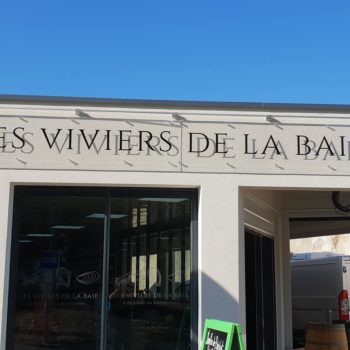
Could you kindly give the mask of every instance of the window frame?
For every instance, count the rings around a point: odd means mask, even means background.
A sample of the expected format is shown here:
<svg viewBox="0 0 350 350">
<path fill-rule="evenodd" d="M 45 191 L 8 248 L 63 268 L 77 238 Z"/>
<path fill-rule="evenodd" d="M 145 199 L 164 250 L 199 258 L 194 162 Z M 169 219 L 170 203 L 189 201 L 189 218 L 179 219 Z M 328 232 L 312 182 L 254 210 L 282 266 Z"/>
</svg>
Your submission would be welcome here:
<svg viewBox="0 0 350 350">
<path fill-rule="evenodd" d="M 163 187 L 159 188 L 149 187 L 105 187 L 83 186 L 65 186 L 17 185 L 14 187 L 13 216 L 13 221 L 11 233 L 11 243 L 9 275 L 9 289 L 7 307 L 6 349 L 14 349 L 14 330 L 15 322 L 17 273 L 19 256 L 18 255 L 19 246 L 18 239 L 20 232 L 19 226 L 20 212 L 20 198 L 27 194 L 37 191 L 38 195 L 43 194 L 48 195 L 51 193 L 55 195 L 75 195 L 79 196 L 90 195 L 100 196 L 105 198 L 105 209 L 106 217 L 104 221 L 103 262 L 102 298 L 101 313 L 100 350 L 105 350 L 107 346 L 107 311 L 108 289 L 108 277 L 110 229 L 111 199 L 123 196 L 132 197 L 143 196 L 172 197 L 186 195 L 191 201 L 190 241 L 191 257 L 190 271 L 191 283 L 191 294 L 190 298 L 191 312 L 191 327 L 190 332 L 191 346 L 191 350 L 196 350 L 198 347 L 198 189 L 194 188 L 169 188 Z"/>
</svg>

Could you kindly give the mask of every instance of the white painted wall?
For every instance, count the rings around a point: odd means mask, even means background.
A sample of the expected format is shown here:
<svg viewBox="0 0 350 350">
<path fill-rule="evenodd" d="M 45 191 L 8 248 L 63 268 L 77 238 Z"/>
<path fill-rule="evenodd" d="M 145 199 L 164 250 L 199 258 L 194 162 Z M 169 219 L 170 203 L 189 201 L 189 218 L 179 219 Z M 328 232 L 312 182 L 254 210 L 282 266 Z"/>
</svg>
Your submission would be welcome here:
<svg viewBox="0 0 350 350">
<path fill-rule="evenodd" d="M 242 208 L 242 195 L 238 189 L 242 188 L 282 189 L 294 186 L 298 188 L 329 188 L 342 186 L 346 188 L 350 186 L 350 179 L 343 177 L 331 177 L 246 175 L 163 174 L 158 173 L 152 174 L 128 173 L 127 177 L 124 173 L 97 172 L 49 171 L 2 171 L 0 173 L 1 178 L 0 189 L 1 206 L 0 215 L 0 235 L 1 239 L 0 264 L 1 279 L 0 283 L 1 311 L 3 316 L 1 326 L 1 349 L 5 349 L 6 312 L 8 289 L 7 283 L 10 254 L 9 246 L 11 237 L 12 213 L 12 189 L 17 184 L 35 185 L 110 186 L 117 186 L 199 188 L 200 192 L 199 211 L 199 318 L 198 331 L 201 335 L 204 318 L 219 318 L 242 323 L 243 331 L 245 327 L 244 266 L 244 242 L 243 238 L 244 226 L 244 212 Z M 291 346 L 290 330 L 288 326 L 290 322 L 290 314 L 284 310 L 280 310 L 278 318 L 286 328 L 286 337 L 283 341 L 286 346 Z M 278 275 L 283 277 L 282 284 L 287 307 L 289 288 L 287 274 L 280 270 Z M 281 240 L 278 245 L 284 253 L 283 258 L 289 257 L 289 240 Z M 241 204 L 239 200 L 241 195 Z"/>
<path fill-rule="evenodd" d="M 238 187 L 231 176 L 220 176 L 220 185 L 217 184 L 217 178 L 210 175 L 196 175 L 184 176 L 180 174 L 155 174 L 149 175 L 129 173 L 127 177 L 122 173 L 71 172 L 19 171 L 0 171 L 1 180 L 0 195 L 1 200 L 0 221 L 0 236 L 3 243 L 0 247 L 0 272 L 2 277 L 0 281 L 0 296 L 4 302 L 0 305 L 3 316 L 1 326 L 1 349 L 5 349 L 6 312 L 8 289 L 8 273 L 4 272 L 8 270 L 10 259 L 10 244 L 12 220 L 12 203 L 11 198 L 14 186 L 19 184 L 34 185 L 40 185 L 97 186 L 117 186 L 199 188 L 200 193 L 199 210 L 199 228 L 198 232 L 199 252 L 199 306 L 199 316 L 198 333 L 202 333 L 202 326 L 205 318 L 214 318 L 225 319 L 229 321 L 240 322 L 243 310 L 240 305 L 240 268 L 239 261 L 243 242 L 239 240 L 238 230 L 240 221 L 239 212 Z"/>
</svg>

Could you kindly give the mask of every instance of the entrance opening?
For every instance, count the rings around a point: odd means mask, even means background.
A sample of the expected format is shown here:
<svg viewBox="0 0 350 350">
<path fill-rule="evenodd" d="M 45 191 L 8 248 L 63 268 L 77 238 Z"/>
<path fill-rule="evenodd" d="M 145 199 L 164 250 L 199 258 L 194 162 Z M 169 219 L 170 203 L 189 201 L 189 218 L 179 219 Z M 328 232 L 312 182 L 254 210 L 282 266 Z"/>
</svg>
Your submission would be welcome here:
<svg viewBox="0 0 350 350">
<path fill-rule="evenodd" d="M 275 303 L 275 268 L 274 239 L 249 231 L 245 231 L 245 241 L 246 295 L 246 336 L 248 349 L 267 350 L 272 350 L 276 349 L 276 326 Z"/>
<path fill-rule="evenodd" d="M 350 339 L 349 303 L 350 287 L 350 192 L 337 192 L 330 190 L 268 190 L 246 188 L 242 190 L 244 207 L 245 240 L 246 306 L 246 339 L 248 348 L 263 349 L 265 339 L 273 339 L 265 349 L 279 348 L 294 349 L 304 348 L 305 343 L 305 332 L 310 321 L 338 327 L 335 323 L 344 323 L 348 331 L 348 339 Z"/>
<path fill-rule="evenodd" d="M 194 247 L 193 236 L 195 192 L 187 190 L 116 189 L 16 187 L 15 195 L 8 319 L 7 349 L 30 350 L 47 348 L 70 349 L 121 349 L 125 350 L 164 349 L 189 349 L 195 340 L 190 330 L 197 326 L 195 301 L 196 289 L 195 279 L 191 278 L 194 262 L 191 256 Z"/>
<path fill-rule="evenodd" d="M 306 332 L 308 322 L 326 324 L 343 323 L 348 327 L 349 313 L 350 273 L 350 223 L 348 214 L 338 211 L 334 211 L 335 216 L 307 217 L 290 218 L 290 227 L 291 239 L 290 243 L 291 255 L 292 312 L 293 332 L 293 341 L 294 347 L 305 346 Z"/>
</svg>

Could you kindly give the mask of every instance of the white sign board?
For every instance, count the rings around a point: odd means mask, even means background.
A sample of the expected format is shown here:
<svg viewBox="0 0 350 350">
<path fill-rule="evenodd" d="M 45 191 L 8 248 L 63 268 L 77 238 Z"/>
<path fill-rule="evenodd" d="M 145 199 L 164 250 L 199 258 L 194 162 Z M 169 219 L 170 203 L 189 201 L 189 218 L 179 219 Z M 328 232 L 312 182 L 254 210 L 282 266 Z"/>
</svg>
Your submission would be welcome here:
<svg viewBox="0 0 350 350">
<path fill-rule="evenodd" d="M 350 175 L 350 126 L 340 126 L 329 127 L 322 125 L 270 124 L 203 122 L 135 121 L 90 119 L 0 117 L 0 169 L 58 169 L 121 171 L 222 173 L 291 174 Z"/>
</svg>

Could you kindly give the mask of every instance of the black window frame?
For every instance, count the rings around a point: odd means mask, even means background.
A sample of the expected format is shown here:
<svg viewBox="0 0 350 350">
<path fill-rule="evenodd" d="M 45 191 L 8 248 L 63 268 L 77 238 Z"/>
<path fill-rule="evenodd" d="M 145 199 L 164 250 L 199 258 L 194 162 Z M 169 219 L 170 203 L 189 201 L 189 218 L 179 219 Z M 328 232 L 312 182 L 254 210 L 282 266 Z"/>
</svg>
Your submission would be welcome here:
<svg viewBox="0 0 350 350">
<path fill-rule="evenodd" d="M 191 327 L 190 332 L 191 350 L 196 350 L 198 347 L 198 200 L 199 192 L 197 188 L 138 187 L 68 186 L 15 185 L 14 188 L 12 215 L 13 220 L 12 223 L 9 266 L 7 312 L 6 323 L 6 349 L 10 350 L 14 348 L 14 328 L 16 301 L 16 289 L 18 261 L 18 250 L 19 224 L 20 210 L 19 212 L 20 199 L 24 194 L 36 192 L 47 195 L 51 193 L 55 194 L 70 195 L 99 195 L 105 198 L 105 204 L 106 216 L 104 228 L 103 261 L 102 301 L 101 312 L 101 317 L 100 350 L 106 350 L 107 344 L 107 312 L 108 280 L 109 242 L 110 238 L 109 231 L 111 200 L 113 198 L 123 196 L 129 196 L 133 197 L 142 196 L 172 197 L 184 195 L 188 196 L 191 201 L 190 245 L 191 253 L 191 294 L 190 298 L 191 306 Z"/>
</svg>

